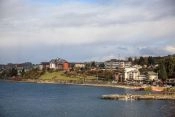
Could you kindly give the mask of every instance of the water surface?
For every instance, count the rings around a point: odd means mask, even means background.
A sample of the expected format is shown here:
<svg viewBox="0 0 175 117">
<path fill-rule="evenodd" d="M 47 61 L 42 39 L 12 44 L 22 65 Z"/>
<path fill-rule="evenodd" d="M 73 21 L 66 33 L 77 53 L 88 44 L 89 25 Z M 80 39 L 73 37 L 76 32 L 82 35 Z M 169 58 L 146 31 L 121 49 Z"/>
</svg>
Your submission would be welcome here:
<svg viewBox="0 0 175 117">
<path fill-rule="evenodd" d="M 121 94 L 130 93 L 138 93 L 131 90 L 118 88 L 91 87 L 87 86 L 66 85 L 52 84 L 44 84 L 24 83 L 8 82 L 4 81 L 0 81 L 0 117 L 175 117 L 175 101 L 150 101 L 152 100 L 146 101 L 119 101 L 103 100 L 99 97 L 104 94 L 110 94 L 117 93 Z"/>
</svg>

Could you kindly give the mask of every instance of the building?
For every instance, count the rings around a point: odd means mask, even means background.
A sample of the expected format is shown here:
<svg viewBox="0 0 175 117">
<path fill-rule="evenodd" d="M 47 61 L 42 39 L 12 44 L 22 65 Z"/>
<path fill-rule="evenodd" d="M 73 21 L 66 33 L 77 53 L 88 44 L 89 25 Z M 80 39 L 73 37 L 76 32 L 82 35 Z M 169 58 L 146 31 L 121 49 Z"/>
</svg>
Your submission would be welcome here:
<svg viewBox="0 0 175 117">
<path fill-rule="evenodd" d="M 13 68 L 17 70 L 18 75 L 21 75 L 21 72 L 26 72 L 31 70 L 32 68 L 33 70 L 33 64 L 30 62 L 26 62 L 24 63 L 14 64 L 10 63 L 5 66 L 4 69 L 8 70 L 13 69 Z"/>
<path fill-rule="evenodd" d="M 127 80 L 140 80 L 139 77 L 140 73 L 138 68 L 134 67 L 128 67 L 130 68 L 125 68 L 124 71 L 124 78 L 125 82 Z"/>
<path fill-rule="evenodd" d="M 49 62 L 41 62 L 39 66 L 39 69 L 42 70 L 50 68 Z"/>
<path fill-rule="evenodd" d="M 68 62 L 66 60 L 59 58 L 55 58 L 57 59 L 52 59 L 49 64 L 50 69 L 59 70 L 69 70 L 70 66 Z"/>
<path fill-rule="evenodd" d="M 125 81 L 128 80 L 142 81 L 147 80 L 153 81 L 158 80 L 158 73 L 152 72 L 154 71 L 150 71 L 144 74 L 141 74 L 139 70 L 141 68 L 138 66 L 136 66 L 134 67 L 125 68 L 124 71 L 124 77 Z"/>
<path fill-rule="evenodd" d="M 127 61 L 120 60 L 112 59 L 109 61 L 104 62 L 105 68 L 108 69 L 114 69 L 121 68 L 130 67 L 131 66 L 131 62 Z"/>
<path fill-rule="evenodd" d="M 152 72 L 154 71 L 149 71 L 147 74 L 147 78 L 152 81 L 158 80 L 158 73 Z"/>
<path fill-rule="evenodd" d="M 85 68 L 86 65 L 83 63 L 74 63 L 74 68 Z"/>
<path fill-rule="evenodd" d="M 138 80 L 139 78 L 139 81 L 143 81 L 147 79 L 147 76 L 144 74 L 141 75 L 140 73 Z"/>
</svg>

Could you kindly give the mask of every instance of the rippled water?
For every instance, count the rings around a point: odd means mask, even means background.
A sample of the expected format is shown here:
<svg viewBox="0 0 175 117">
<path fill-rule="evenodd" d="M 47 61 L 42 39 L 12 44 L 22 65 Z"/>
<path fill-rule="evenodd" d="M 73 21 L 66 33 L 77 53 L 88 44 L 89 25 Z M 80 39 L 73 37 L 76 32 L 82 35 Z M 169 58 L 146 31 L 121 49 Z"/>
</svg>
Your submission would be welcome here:
<svg viewBox="0 0 175 117">
<path fill-rule="evenodd" d="M 99 97 L 104 94 L 108 94 L 117 93 L 121 94 L 126 93 L 138 93 L 131 90 L 116 88 L 91 87 L 85 86 L 66 85 L 48 84 L 21 83 L 8 82 L 0 81 L 0 117 L 175 117 L 175 101 L 119 101 L 103 100 Z"/>
</svg>

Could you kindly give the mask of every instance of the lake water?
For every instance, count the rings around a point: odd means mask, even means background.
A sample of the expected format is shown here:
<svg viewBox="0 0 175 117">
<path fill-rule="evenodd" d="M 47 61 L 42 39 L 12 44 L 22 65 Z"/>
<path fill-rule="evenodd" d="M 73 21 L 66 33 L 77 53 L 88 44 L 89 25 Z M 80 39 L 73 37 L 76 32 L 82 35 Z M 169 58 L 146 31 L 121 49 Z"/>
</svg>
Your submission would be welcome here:
<svg viewBox="0 0 175 117">
<path fill-rule="evenodd" d="M 175 117 L 175 101 L 121 101 L 103 100 L 99 97 L 104 94 L 110 94 L 117 93 L 121 94 L 130 93 L 138 93 L 131 90 L 116 88 L 91 87 L 85 86 L 68 85 L 50 84 L 45 84 L 23 83 L 19 83 L 3 81 L 0 81 L 0 117 Z"/>
</svg>

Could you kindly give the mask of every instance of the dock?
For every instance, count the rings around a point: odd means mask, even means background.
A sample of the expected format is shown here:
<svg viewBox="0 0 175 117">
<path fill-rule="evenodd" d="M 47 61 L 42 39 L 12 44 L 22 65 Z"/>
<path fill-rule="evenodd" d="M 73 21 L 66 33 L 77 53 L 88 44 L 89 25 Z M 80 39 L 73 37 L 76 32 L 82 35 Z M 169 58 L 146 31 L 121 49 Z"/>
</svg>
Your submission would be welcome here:
<svg viewBox="0 0 175 117">
<path fill-rule="evenodd" d="M 115 94 L 111 94 L 109 95 L 102 95 L 101 99 L 102 97 L 102 99 L 111 100 L 175 100 L 175 95 L 169 95 L 157 94 L 153 94 L 139 95 L 126 94 L 124 95 Z"/>
</svg>

